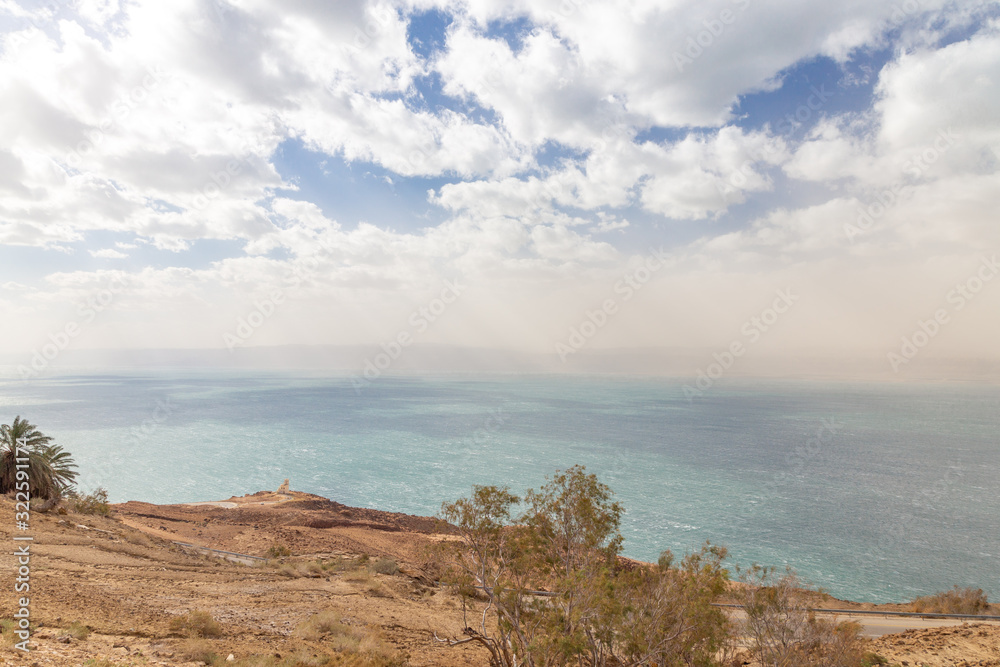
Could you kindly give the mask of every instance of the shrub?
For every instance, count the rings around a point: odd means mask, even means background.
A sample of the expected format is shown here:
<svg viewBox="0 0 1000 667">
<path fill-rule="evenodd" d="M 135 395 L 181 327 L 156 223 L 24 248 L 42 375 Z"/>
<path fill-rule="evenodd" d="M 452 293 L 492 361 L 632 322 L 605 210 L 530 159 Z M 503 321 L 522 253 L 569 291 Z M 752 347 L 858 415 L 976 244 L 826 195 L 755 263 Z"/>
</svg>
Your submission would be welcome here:
<svg viewBox="0 0 1000 667">
<path fill-rule="evenodd" d="M 280 658 L 270 655 L 258 655 L 241 658 L 237 658 L 234 662 L 229 662 L 217 656 L 212 667 L 324 667 L 332 664 L 331 657 L 324 655 L 312 655 L 304 650 L 292 655 Z M 339 667 L 343 663 L 337 663 Z"/>
<path fill-rule="evenodd" d="M 475 486 L 471 497 L 442 505 L 442 517 L 455 526 L 461 541 L 451 544 L 453 569 L 449 577 L 466 602 L 485 599 L 497 616 L 477 615 L 477 628 L 465 627 L 466 639 L 452 640 L 453 645 L 474 640 L 490 652 L 490 664 L 500 667 L 528 664 L 654 664 L 666 657 L 687 659 L 691 664 L 713 664 L 713 654 L 725 640 L 725 616 L 708 605 L 722 590 L 726 572 L 717 565 L 726 554 L 716 547 L 714 566 L 707 552 L 686 561 L 684 572 L 670 568 L 670 557 L 656 571 L 640 567 L 627 572 L 617 565 L 622 543 L 619 526 L 623 508 L 613 500 L 613 491 L 579 465 L 558 473 L 537 491 L 529 491 L 523 500 L 527 508 L 519 517 L 513 512 L 523 501 L 506 487 Z M 531 591 L 545 586 L 555 594 L 538 598 Z"/>
<path fill-rule="evenodd" d="M 371 572 L 366 569 L 359 569 L 347 572 L 343 579 L 346 582 L 370 585 L 375 581 Z"/>
<path fill-rule="evenodd" d="M 110 516 L 110 507 L 108 503 L 108 495 L 106 490 L 102 488 L 98 488 L 89 494 L 81 494 L 75 491 L 71 491 L 67 494 L 72 510 L 80 514 Z"/>
<path fill-rule="evenodd" d="M 364 664 L 374 667 L 389 667 L 405 664 L 406 656 L 400 654 L 383 640 L 376 629 L 360 626 L 349 625 L 342 620 L 339 613 L 332 611 L 325 611 L 311 617 L 296 627 L 296 633 L 308 641 L 322 641 L 336 652 L 350 656 L 359 656 L 365 659 Z"/>
<path fill-rule="evenodd" d="M 67 634 L 78 640 L 83 640 L 87 639 L 91 631 L 89 627 L 78 622 L 73 621 L 66 630 L 66 634 Z"/>
<path fill-rule="evenodd" d="M 209 612 L 200 610 L 194 610 L 182 616 L 176 617 L 170 621 L 170 630 L 174 632 L 178 632 L 194 638 L 213 637 L 221 636 L 223 633 L 221 625 L 213 619 Z"/>
<path fill-rule="evenodd" d="M 758 667 L 859 667 L 863 657 L 860 625 L 822 620 L 810 614 L 794 573 L 775 578 L 773 570 L 756 566 L 743 575 L 745 585 L 736 592 L 748 615 L 740 630 L 715 603 L 727 592 L 729 573 L 723 566 L 728 551 L 708 543 L 697 553 L 689 554 L 678 565 L 667 550 L 656 565 L 622 563 L 620 524 L 623 508 L 613 500 L 613 492 L 579 465 L 555 475 L 539 491 L 528 491 L 523 500 L 505 487 L 475 486 L 471 497 L 442 505 L 442 517 L 454 527 L 459 539 L 441 545 L 452 566 L 446 577 L 462 598 L 463 636 L 449 641 L 452 646 L 474 641 L 489 651 L 490 666 L 546 665 L 712 667 L 744 663 L 744 639 Z M 468 604 L 474 607 L 474 616 L 467 616 Z M 465 619 L 476 619 L 472 628 Z"/>
<path fill-rule="evenodd" d="M 316 578 L 324 576 L 325 572 L 321 563 L 317 561 L 311 561 L 301 565 L 300 568 L 304 576 Z"/>
<path fill-rule="evenodd" d="M 275 543 L 268 550 L 266 555 L 270 558 L 276 558 L 287 557 L 291 555 L 290 549 L 286 546 L 281 544 Z"/>
<path fill-rule="evenodd" d="M 313 641 L 318 641 L 330 635 L 345 635 L 350 633 L 350 628 L 347 624 L 343 623 L 338 614 L 332 611 L 327 611 L 314 615 L 299 625 L 296 630 L 299 635 L 308 640 Z"/>
<path fill-rule="evenodd" d="M 219 656 L 214 651 L 210 642 L 203 640 L 198 640 L 192 639 L 184 643 L 178 647 L 178 656 L 188 662 L 202 662 L 209 666 L 220 662 Z"/>
<path fill-rule="evenodd" d="M 989 604 L 986 594 L 980 589 L 967 588 L 961 589 L 956 585 L 949 591 L 941 592 L 928 596 L 918 597 L 910 604 L 914 612 L 921 613 L 936 613 L 982 615 L 988 612 Z"/>
<path fill-rule="evenodd" d="M 156 542 L 144 533 L 137 531 L 123 531 L 120 535 L 125 541 L 131 544 L 142 547 L 152 547 L 156 545 Z"/>
<path fill-rule="evenodd" d="M 0 637 L 2 637 L 3 643 L 12 646 L 18 641 L 17 635 L 13 634 L 17 627 L 17 623 L 11 619 L 0 619 Z"/>
<path fill-rule="evenodd" d="M 334 571 L 335 572 L 348 572 L 357 570 L 363 567 L 367 561 L 367 557 L 358 559 L 340 556 L 338 556 L 337 559 L 326 564 L 325 567 Z"/>
<path fill-rule="evenodd" d="M 853 622 L 838 623 L 817 618 L 808 608 L 806 593 L 795 574 L 790 570 L 778 578 L 774 569 L 755 565 L 740 576 L 744 584 L 736 594 L 737 601 L 743 606 L 746 617 L 742 623 L 741 634 L 748 638 L 751 653 L 760 665 L 794 665 L 798 667 L 856 667 L 863 659 L 861 626 Z"/>
<path fill-rule="evenodd" d="M 397 562 L 390 558 L 383 558 L 378 560 L 370 566 L 372 571 L 379 574 L 390 575 L 394 575 L 399 572 L 399 568 Z"/>
</svg>

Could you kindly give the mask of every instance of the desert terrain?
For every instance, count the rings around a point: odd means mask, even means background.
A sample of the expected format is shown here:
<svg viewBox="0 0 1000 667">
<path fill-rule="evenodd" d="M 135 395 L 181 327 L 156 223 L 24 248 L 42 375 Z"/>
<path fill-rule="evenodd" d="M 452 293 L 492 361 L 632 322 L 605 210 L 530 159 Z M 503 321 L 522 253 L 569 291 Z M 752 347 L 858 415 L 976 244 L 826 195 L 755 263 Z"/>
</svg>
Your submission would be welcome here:
<svg viewBox="0 0 1000 667">
<path fill-rule="evenodd" d="M 462 636 L 464 626 L 462 599 L 438 582 L 441 556 L 435 546 L 452 537 L 448 526 L 435 519 L 350 507 L 311 494 L 260 492 L 217 502 L 162 506 L 133 501 L 113 506 L 110 516 L 76 514 L 62 510 L 31 514 L 31 546 L 30 602 L 33 651 L 27 655 L 14 649 L 9 627 L 3 634 L 0 665 L 110 667 L 114 665 L 194 665 L 227 660 L 231 666 L 316 664 L 428 666 L 487 665 L 488 654 L 473 644 L 448 647 L 437 638 Z M 977 623 L 888 634 L 872 641 L 871 649 L 897 665 L 918 667 L 1000 667 L 1000 625 Z M 6 574 L 0 616 L 11 619 L 16 603 L 12 577 Z M 877 609 L 817 595 L 817 608 Z M 0 539 L 14 545 L 13 520 L 0 524 Z M 0 497 L 0 511 L 14 518 L 14 503 Z M 15 571 L 14 556 L 7 555 L 4 572 Z"/>
</svg>

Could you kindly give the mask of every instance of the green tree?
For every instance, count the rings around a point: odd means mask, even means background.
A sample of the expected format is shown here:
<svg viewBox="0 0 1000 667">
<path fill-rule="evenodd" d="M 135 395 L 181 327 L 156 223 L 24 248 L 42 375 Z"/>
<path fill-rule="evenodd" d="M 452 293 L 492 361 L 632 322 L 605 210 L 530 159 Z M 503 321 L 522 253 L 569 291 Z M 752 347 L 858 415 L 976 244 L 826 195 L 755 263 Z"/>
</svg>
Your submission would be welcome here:
<svg viewBox="0 0 1000 667">
<path fill-rule="evenodd" d="M 446 640 L 453 645 L 477 641 L 490 651 L 492 667 L 540 667 L 550 665 L 700 667 L 719 666 L 729 644 L 729 625 L 725 614 L 711 604 L 725 591 L 728 574 L 722 566 L 726 550 L 709 544 L 674 568 L 668 551 L 657 566 L 624 562 L 619 558 L 623 542 L 619 528 L 623 509 L 610 489 L 580 465 L 557 473 L 538 490 L 525 493 L 522 514 L 515 513 L 522 500 L 504 487 L 476 486 L 471 497 L 443 505 L 441 516 L 457 528 L 460 541 L 451 544 L 454 578 L 464 599 L 478 605 L 474 629 L 466 619 L 463 639 Z"/>
<path fill-rule="evenodd" d="M 474 642 L 483 646 L 491 653 L 490 667 L 510 667 L 533 664 L 529 648 L 533 642 L 536 625 L 533 621 L 535 607 L 530 599 L 528 583 L 528 559 L 524 550 L 525 536 L 523 528 L 511 524 L 513 510 L 521 500 L 506 487 L 475 486 L 471 497 L 442 505 L 442 517 L 457 528 L 461 541 L 452 554 L 453 560 L 452 583 L 456 583 L 464 601 L 485 598 L 486 605 L 472 625 L 465 621 L 465 639 L 453 639 L 448 642 L 453 645 Z"/>
<path fill-rule="evenodd" d="M 722 567 L 728 553 L 725 548 L 706 543 L 699 553 L 689 554 L 675 567 L 670 551 L 664 551 L 655 567 L 638 567 L 619 575 L 615 593 L 619 606 L 605 622 L 614 628 L 615 641 L 610 645 L 616 664 L 624 666 L 655 665 L 662 667 L 728 664 L 728 652 L 732 649 L 731 624 L 724 612 L 713 604 L 727 590 L 728 572 Z"/>
<path fill-rule="evenodd" d="M 613 500 L 613 491 L 581 466 L 574 466 L 565 471 L 559 471 L 537 491 L 528 491 L 525 498 L 528 508 L 519 521 L 528 528 L 535 579 L 546 584 L 558 594 L 547 607 L 544 641 L 535 643 L 536 652 L 544 655 L 546 664 L 564 664 L 586 655 L 593 664 L 603 664 L 608 654 L 611 637 L 597 633 L 595 622 L 614 602 L 607 597 L 612 593 L 611 576 L 622 548 L 623 539 L 619 530 L 623 507 Z"/>
<path fill-rule="evenodd" d="M 45 499 L 57 499 L 73 487 L 77 475 L 76 466 L 70 454 L 57 445 L 52 444 L 52 438 L 43 434 L 33 425 L 17 416 L 11 425 L 0 425 L 0 493 L 10 493 L 16 491 L 18 482 L 29 481 L 30 496 Z M 20 444 L 22 454 L 27 453 L 27 480 L 18 478 L 18 448 Z"/>
</svg>

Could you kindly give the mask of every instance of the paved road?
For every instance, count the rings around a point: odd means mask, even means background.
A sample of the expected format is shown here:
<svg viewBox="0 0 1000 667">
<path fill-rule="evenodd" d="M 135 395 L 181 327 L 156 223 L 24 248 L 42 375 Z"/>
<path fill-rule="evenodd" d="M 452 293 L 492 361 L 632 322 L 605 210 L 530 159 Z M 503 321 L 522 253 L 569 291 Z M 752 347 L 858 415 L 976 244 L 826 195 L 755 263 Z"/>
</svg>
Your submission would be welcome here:
<svg viewBox="0 0 1000 667">
<path fill-rule="evenodd" d="M 958 619 L 944 619 L 863 615 L 837 614 L 826 614 L 820 613 L 816 615 L 838 620 L 838 622 L 849 621 L 855 621 L 862 625 L 864 636 L 873 637 L 903 632 L 912 629 L 922 629 L 955 626 L 960 625 L 964 622 L 987 623 L 1000 625 L 997 621 L 977 621 Z M 729 610 L 734 617 L 741 618 L 745 614 L 740 610 Z"/>
<path fill-rule="evenodd" d="M 856 621 L 864 627 L 864 636 L 873 637 L 902 632 L 912 629 L 921 629 L 947 627 L 960 625 L 964 622 L 972 622 L 985 623 L 989 621 L 976 621 L 957 619 L 916 618 L 910 617 L 885 617 L 865 615 L 861 616 L 854 616 L 841 614 L 836 616 L 837 621 Z"/>
</svg>

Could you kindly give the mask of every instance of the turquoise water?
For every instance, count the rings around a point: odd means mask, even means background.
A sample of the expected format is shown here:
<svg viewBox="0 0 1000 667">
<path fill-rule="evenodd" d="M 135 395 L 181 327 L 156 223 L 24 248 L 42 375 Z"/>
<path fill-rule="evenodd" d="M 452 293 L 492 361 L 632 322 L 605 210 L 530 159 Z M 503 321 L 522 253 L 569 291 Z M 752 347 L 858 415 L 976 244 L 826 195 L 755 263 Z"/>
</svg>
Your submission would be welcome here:
<svg viewBox="0 0 1000 667">
<path fill-rule="evenodd" d="M 135 499 L 161 503 L 223 498 L 275 487 L 287 476 L 293 489 L 320 494 L 348 504 L 426 515 L 436 513 L 442 502 L 467 494 L 472 484 L 508 484 L 517 491 L 539 486 L 553 470 L 583 463 L 614 489 L 627 510 L 623 524 L 626 555 L 652 561 L 663 548 L 684 554 L 708 540 L 728 546 L 736 563 L 790 564 L 808 581 L 840 597 L 864 601 L 900 601 L 960 584 L 980 587 L 1000 600 L 1000 388 L 994 386 L 755 382 L 719 383 L 703 398 L 684 399 L 681 380 L 550 376 L 383 378 L 356 394 L 346 378 L 220 372 L 77 375 L 30 381 L 0 381 L 0 423 L 24 415 L 73 453 L 80 465 L 81 487 L 106 486 L 114 502 Z"/>
</svg>

